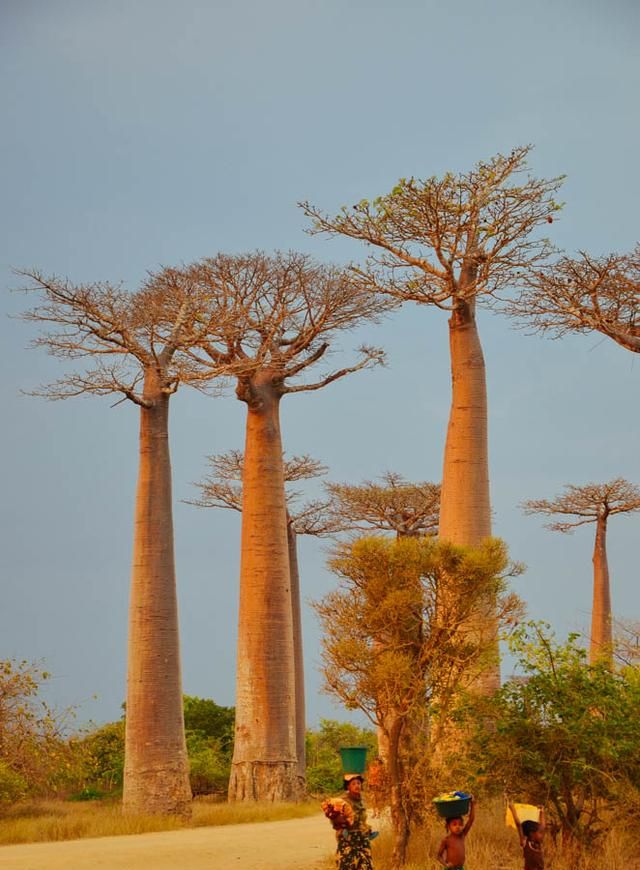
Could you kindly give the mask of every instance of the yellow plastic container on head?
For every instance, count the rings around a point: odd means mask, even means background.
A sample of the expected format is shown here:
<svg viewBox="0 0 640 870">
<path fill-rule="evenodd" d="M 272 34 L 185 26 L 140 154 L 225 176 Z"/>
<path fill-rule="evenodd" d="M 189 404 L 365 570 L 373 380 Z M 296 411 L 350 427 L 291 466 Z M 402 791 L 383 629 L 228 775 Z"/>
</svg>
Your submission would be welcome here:
<svg viewBox="0 0 640 870">
<path fill-rule="evenodd" d="M 520 824 L 527 820 L 537 822 L 539 822 L 539 810 L 537 806 L 527 804 L 515 803 L 513 805 L 516 811 Z M 506 807 L 506 825 L 516 830 L 516 825 L 509 806 Z"/>
</svg>

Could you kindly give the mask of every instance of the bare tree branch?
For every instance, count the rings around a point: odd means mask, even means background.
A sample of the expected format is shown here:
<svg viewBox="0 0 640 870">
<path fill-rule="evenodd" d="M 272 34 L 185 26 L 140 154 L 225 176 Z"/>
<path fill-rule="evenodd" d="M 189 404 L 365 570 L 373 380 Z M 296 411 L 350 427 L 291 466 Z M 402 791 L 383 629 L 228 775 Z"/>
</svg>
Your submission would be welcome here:
<svg viewBox="0 0 640 870">
<path fill-rule="evenodd" d="M 210 471 L 203 482 L 194 484 L 200 489 L 202 494 L 199 499 L 185 501 L 196 506 L 230 509 L 242 512 L 242 480 L 244 457 L 242 451 L 232 450 L 225 453 L 207 457 Z M 314 500 L 298 505 L 301 493 L 288 487 L 286 495 L 288 517 L 295 533 L 318 537 L 334 534 L 343 527 L 328 509 L 329 504 L 328 500 Z M 314 478 L 326 474 L 329 469 L 317 460 L 306 454 L 289 458 L 283 457 L 285 483 L 290 484 L 297 481 Z"/>
<path fill-rule="evenodd" d="M 498 155 L 486 162 L 480 162 L 470 172 L 459 174 L 447 173 L 440 179 L 401 179 L 391 192 L 370 202 L 364 199 L 350 208 L 344 206 L 336 217 L 331 217 L 307 202 L 299 204 L 314 224 L 309 232 L 342 235 L 361 240 L 381 251 L 368 257 L 365 267 L 356 270 L 359 277 L 372 288 L 402 300 L 411 300 L 447 308 L 477 298 L 490 297 L 519 282 L 523 270 L 529 270 L 546 261 L 554 249 L 548 240 L 532 235 L 537 228 L 553 221 L 553 215 L 562 207 L 553 199 L 564 177 L 539 180 L 528 176 L 518 184 L 512 181 L 525 172 L 530 146 L 515 148 L 508 156 Z"/>
<path fill-rule="evenodd" d="M 329 483 L 324 485 L 331 497 L 331 510 L 335 518 L 347 529 L 362 531 L 380 530 L 394 532 L 400 535 L 436 535 L 438 527 L 440 494 L 440 486 L 430 482 L 409 483 L 396 473 L 387 472 L 380 477 L 381 483 L 366 481 L 359 485 Z"/>
<path fill-rule="evenodd" d="M 640 244 L 628 255 L 611 254 L 600 258 L 593 258 L 581 251 L 577 258 L 563 257 L 546 267 L 534 271 L 525 278 L 523 288 L 519 296 L 506 307 L 507 313 L 515 317 L 521 326 L 556 337 L 572 332 L 600 332 L 632 352 L 640 353 Z"/>
<path fill-rule="evenodd" d="M 564 493 L 551 500 L 529 500 L 522 503 L 523 510 L 528 515 L 539 513 L 547 516 L 562 515 L 577 517 L 574 521 L 562 521 L 550 523 L 546 527 L 552 530 L 566 533 L 583 524 L 597 522 L 599 518 L 620 513 L 628 513 L 640 510 L 640 487 L 629 482 L 622 478 L 617 478 L 604 484 L 593 483 L 582 486 L 566 485 Z"/>
<path fill-rule="evenodd" d="M 211 323 L 198 341 L 187 353 L 194 366 L 214 366 L 219 372 L 238 379 L 242 395 L 252 395 L 251 385 L 257 378 L 269 380 L 280 394 L 320 388 L 345 375 L 380 362 L 383 358 L 382 351 L 371 348 L 361 350 L 365 357 L 360 363 L 327 374 L 310 386 L 287 383 L 321 360 L 331 346 L 338 331 L 353 329 L 367 321 L 377 321 L 394 303 L 362 286 L 362 282 L 345 270 L 314 263 L 309 257 L 291 252 L 270 257 L 260 252 L 235 256 L 219 255 L 187 267 L 183 273 L 193 291 L 215 302 L 215 308 L 226 313 L 223 323 Z"/>
</svg>

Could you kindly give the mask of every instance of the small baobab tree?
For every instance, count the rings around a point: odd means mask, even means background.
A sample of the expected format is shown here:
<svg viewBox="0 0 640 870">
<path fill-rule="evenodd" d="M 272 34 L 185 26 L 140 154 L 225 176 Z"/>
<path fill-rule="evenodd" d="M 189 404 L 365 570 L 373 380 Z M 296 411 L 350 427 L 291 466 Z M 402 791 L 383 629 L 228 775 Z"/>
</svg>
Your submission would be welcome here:
<svg viewBox="0 0 640 870">
<path fill-rule="evenodd" d="M 242 487 L 242 532 L 235 740 L 229 791 L 231 800 L 287 800 L 299 797 L 295 715 L 295 683 L 289 553 L 279 405 L 284 396 L 318 390 L 351 373 L 383 362 L 381 350 L 363 345 L 355 364 L 323 372 L 316 381 L 305 380 L 305 375 L 324 358 L 337 335 L 378 317 L 389 305 L 383 299 L 365 291 L 348 271 L 315 263 L 306 256 L 294 253 L 270 256 L 254 253 L 205 259 L 184 269 L 184 281 L 194 282 L 223 308 L 225 299 L 233 300 L 236 316 L 221 339 L 215 334 L 192 355 L 197 365 L 209 363 L 215 369 L 229 361 L 237 382 L 236 396 L 248 406 Z"/>
<path fill-rule="evenodd" d="M 486 378 L 484 358 L 476 321 L 476 307 L 518 284 L 525 273 L 547 261 L 553 250 L 549 241 L 535 233 L 549 222 L 560 207 L 553 198 L 564 179 L 522 178 L 530 149 L 527 145 L 477 164 L 470 172 L 421 179 L 401 179 L 391 192 L 371 201 L 363 200 L 332 218 L 307 202 L 300 205 L 314 223 L 311 232 L 351 237 L 377 249 L 356 272 L 364 286 L 398 300 L 414 302 L 448 311 L 452 396 L 444 455 L 439 530 L 440 539 L 472 547 L 492 534 L 489 482 Z M 499 665 L 483 679 L 487 692 L 499 687 Z M 491 615 L 481 614 L 480 621 L 485 625 Z"/>
<path fill-rule="evenodd" d="M 296 747 L 299 780 L 304 784 L 306 767 L 305 746 L 306 725 L 304 669 L 300 582 L 297 539 L 300 534 L 321 537 L 334 533 L 337 529 L 336 521 L 327 511 L 328 501 L 312 500 L 298 505 L 300 493 L 286 485 L 299 481 L 317 477 L 327 472 L 326 467 L 311 457 L 304 455 L 282 460 L 286 493 L 287 515 L 287 530 L 291 591 L 295 677 Z M 242 495 L 243 455 L 241 451 L 233 450 L 226 453 L 208 457 L 209 472 L 203 482 L 196 484 L 201 491 L 200 499 L 189 501 L 197 506 L 230 509 L 242 513 Z"/>
<path fill-rule="evenodd" d="M 596 523 L 595 544 L 593 554 L 593 599 L 589 657 L 592 664 L 598 659 L 612 660 L 612 616 L 609 572 L 606 546 L 607 528 L 609 517 L 616 514 L 630 513 L 640 510 L 640 487 L 618 478 L 604 484 L 589 484 L 582 486 L 566 485 L 564 493 L 551 500 L 528 500 L 522 504 L 526 514 L 541 514 L 549 516 L 561 516 L 566 518 L 547 524 L 548 529 L 570 534 L 576 527 L 591 523 Z"/>
<path fill-rule="evenodd" d="M 525 326 L 557 337 L 572 332 L 600 332 L 631 352 L 640 353 L 640 244 L 631 253 L 622 255 L 612 254 L 597 258 L 582 252 L 575 258 L 564 256 L 542 269 L 535 270 L 528 274 L 522 292 L 507 308 Z"/>
<path fill-rule="evenodd" d="M 437 535 L 439 512 L 440 488 L 438 484 L 427 482 L 412 483 L 405 480 L 397 473 L 387 472 L 380 476 L 380 483 L 368 480 L 358 485 L 339 483 L 326 483 L 325 487 L 331 499 L 330 510 L 341 529 L 361 532 L 392 531 L 399 537 Z"/>
<path fill-rule="evenodd" d="M 139 291 L 132 293 L 107 283 L 77 285 L 36 271 L 20 273 L 30 281 L 26 290 L 39 293 L 42 302 L 20 316 L 45 329 L 32 343 L 60 359 L 88 361 L 86 366 L 31 394 L 56 400 L 82 395 L 118 395 L 138 407 L 140 416 L 138 481 L 136 494 L 130 600 L 125 762 L 123 805 L 126 812 L 188 814 L 191 800 L 183 717 L 172 513 L 171 474 L 168 433 L 169 399 L 181 383 L 203 387 L 212 371 L 200 372 L 183 352 L 224 321 L 224 312 L 211 310 L 208 300 L 190 287 L 177 283 L 170 268 L 149 276 Z"/>
</svg>

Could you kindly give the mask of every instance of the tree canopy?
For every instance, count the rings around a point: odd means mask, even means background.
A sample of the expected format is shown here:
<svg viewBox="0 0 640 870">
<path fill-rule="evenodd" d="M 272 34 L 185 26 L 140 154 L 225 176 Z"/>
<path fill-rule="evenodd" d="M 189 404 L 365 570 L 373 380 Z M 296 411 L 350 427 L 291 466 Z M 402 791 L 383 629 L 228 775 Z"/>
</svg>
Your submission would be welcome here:
<svg viewBox="0 0 640 870">
<path fill-rule="evenodd" d="M 640 244 L 636 246 L 629 254 L 611 254 L 597 258 L 581 251 L 576 257 L 564 256 L 540 269 L 535 270 L 526 276 L 521 292 L 506 308 L 525 327 L 557 337 L 572 332 L 584 333 L 600 332 L 631 352 L 640 353 Z"/>
</svg>

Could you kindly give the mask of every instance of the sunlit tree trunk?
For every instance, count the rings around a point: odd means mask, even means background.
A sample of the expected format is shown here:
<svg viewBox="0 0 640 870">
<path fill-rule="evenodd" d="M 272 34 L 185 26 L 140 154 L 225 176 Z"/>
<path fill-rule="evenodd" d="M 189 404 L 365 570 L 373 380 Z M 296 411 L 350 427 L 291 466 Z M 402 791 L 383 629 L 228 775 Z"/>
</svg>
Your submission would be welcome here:
<svg viewBox="0 0 640 870">
<path fill-rule="evenodd" d="M 169 397 L 158 388 L 155 374 L 146 373 L 144 398 L 150 407 L 141 407 L 139 472 L 136 499 L 130 604 L 123 809 L 129 813 L 189 814 L 191 797 L 184 727 L 173 538 L 171 477 L 168 435 Z"/>
<path fill-rule="evenodd" d="M 607 514 L 602 510 L 597 521 L 595 543 L 593 557 L 594 577 L 590 651 L 589 656 L 592 665 L 598 660 L 612 662 L 612 631 L 610 586 L 608 564 L 606 548 Z"/>
<path fill-rule="evenodd" d="M 473 309 L 469 303 L 460 303 L 449 320 L 449 328 L 452 381 L 452 400 L 444 455 L 439 534 L 440 538 L 456 544 L 473 546 L 491 535 L 491 524 L 488 463 L 487 406 L 485 365 Z"/>
<path fill-rule="evenodd" d="M 255 382 L 237 393 L 248 405 L 243 481 L 242 540 L 238 642 L 235 745 L 229 788 L 229 800 L 294 800 L 299 797 L 298 764 L 296 749 L 296 733 L 293 625 L 282 451 L 279 418 L 279 394 L 265 377 L 259 384 Z"/>
<path fill-rule="evenodd" d="M 491 515 L 488 458 L 488 421 L 485 364 L 475 317 L 475 306 L 473 302 L 458 302 L 449 321 L 449 329 L 452 384 L 452 399 L 444 455 L 439 532 L 439 537 L 458 545 L 475 546 L 491 535 Z M 482 693 L 490 693 L 500 687 L 500 667 L 494 609 L 489 605 L 486 612 L 478 615 L 478 631 L 490 640 L 488 653 L 492 662 L 475 685 Z"/>
<path fill-rule="evenodd" d="M 295 684 L 296 736 L 296 751 L 301 788 L 304 787 L 306 772 L 305 737 L 306 731 L 305 691 L 302 623 L 301 612 L 301 599 L 299 569 L 297 550 L 297 535 L 292 524 L 288 519 L 287 526 L 289 561 L 290 568 L 294 658 Z"/>
</svg>

